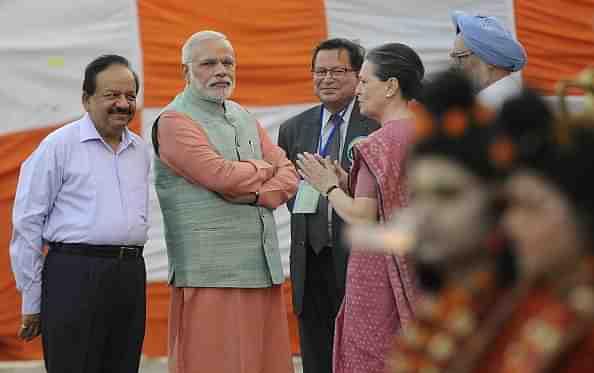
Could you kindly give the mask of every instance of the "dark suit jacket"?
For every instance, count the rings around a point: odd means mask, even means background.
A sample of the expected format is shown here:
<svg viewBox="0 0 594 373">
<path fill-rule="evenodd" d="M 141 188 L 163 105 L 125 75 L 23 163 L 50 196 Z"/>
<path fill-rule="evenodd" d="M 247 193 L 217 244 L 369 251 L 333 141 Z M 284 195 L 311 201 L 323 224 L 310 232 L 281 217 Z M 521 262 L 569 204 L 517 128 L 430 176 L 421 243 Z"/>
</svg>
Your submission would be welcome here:
<svg viewBox="0 0 594 373">
<path fill-rule="evenodd" d="M 308 152 L 314 154 L 317 150 L 321 126 L 321 114 L 322 106 L 318 105 L 301 113 L 282 124 L 279 131 L 278 145 L 285 150 L 289 159 L 295 162 L 299 153 Z M 291 218 L 291 235 L 290 268 L 292 282 L 294 311 L 297 315 L 301 314 L 306 272 L 306 259 L 307 227 L 305 214 L 293 214 Z M 333 227 L 333 253 L 336 281 L 340 288 L 337 296 L 342 299 L 344 292 L 347 262 L 349 253 L 346 244 L 343 240 L 343 221 L 335 212 L 332 217 Z M 358 104 L 354 103 L 341 156 L 341 166 L 348 171 L 352 165 L 348 155 L 349 145 L 355 138 L 365 136 L 380 127 L 378 123 L 360 114 Z M 287 202 L 288 209 L 292 212 L 294 198 Z"/>
</svg>

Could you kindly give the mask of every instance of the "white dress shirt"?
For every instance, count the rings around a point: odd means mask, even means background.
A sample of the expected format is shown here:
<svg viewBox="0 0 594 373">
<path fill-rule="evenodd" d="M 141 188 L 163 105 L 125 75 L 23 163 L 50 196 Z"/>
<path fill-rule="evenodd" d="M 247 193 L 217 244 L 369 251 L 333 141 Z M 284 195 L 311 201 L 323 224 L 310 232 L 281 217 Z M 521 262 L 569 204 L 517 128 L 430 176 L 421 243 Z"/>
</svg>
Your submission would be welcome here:
<svg viewBox="0 0 594 373">
<path fill-rule="evenodd" d="M 44 258 L 42 252 L 44 242 L 54 242 L 123 245 L 142 245 L 147 241 L 148 221 L 148 177 L 150 166 L 150 153 L 147 145 L 141 138 L 126 129 L 117 153 L 103 139 L 97 131 L 88 113 L 81 119 L 62 127 L 48 135 L 26 161 L 22 163 L 13 210 L 13 232 L 10 247 L 11 264 L 16 280 L 17 288 L 22 292 L 23 300 L 22 313 L 27 314 L 39 313 L 40 307 L 41 285 L 41 274 Z"/>
</svg>

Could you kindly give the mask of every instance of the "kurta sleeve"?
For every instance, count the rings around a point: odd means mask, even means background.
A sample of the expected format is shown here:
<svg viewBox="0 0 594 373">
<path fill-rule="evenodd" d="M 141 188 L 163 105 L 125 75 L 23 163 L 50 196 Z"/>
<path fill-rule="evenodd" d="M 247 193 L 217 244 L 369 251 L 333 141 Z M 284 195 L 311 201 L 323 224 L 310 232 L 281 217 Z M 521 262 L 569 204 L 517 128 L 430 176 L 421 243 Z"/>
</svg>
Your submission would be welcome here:
<svg viewBox="0 0 594 373">
<path fill-rule="evenodd" d="M 227 195 L 239 195 L 258 192 L 265 182 L 273 177 L 275 169 L 271 164 L 264 160 L 256 160 L 234 161 L 227 160 L 212 147 L 204 130 L 199 126 L 188 116 L 177 112 L 165 112 L 160 116 L 158 135 L 160 159 L 176 173 L 192 183 L 200 185 L 212 191 Z"/>
<path fill-rule="evenodd" d="M 274 176 L 263 184 L 259 191 L 260 195 L 258 203 L 259 205 L 270 208 L 276 208 L 289 200 L 296 193 L 299 179 L 294 166 L 291 161 L 287 158 L 284 150 L 271 141 L 265 129 L 258 123 L 258 128 L 262 151 L 264 160 L 273 166 L 275 171 Z"/>
</svg>

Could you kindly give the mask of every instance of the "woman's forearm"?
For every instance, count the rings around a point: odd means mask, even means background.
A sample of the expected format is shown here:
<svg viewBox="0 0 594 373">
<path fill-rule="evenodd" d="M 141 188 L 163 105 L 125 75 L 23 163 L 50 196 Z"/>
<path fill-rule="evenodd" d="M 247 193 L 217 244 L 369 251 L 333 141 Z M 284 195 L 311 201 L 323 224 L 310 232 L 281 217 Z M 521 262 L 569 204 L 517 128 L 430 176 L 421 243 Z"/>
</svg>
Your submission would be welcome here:
<svg viewBox="0 0 594 373">
<path fill-rule="evenodd" d="M 339 187 L 330 192 L 328 199 L 338 215 L 346 222 L 350 224 L 360 224 L 378 222 L 378 215 L 377 200 L 372 198 L 352 198 L 342 190 Z"/>
</svg>

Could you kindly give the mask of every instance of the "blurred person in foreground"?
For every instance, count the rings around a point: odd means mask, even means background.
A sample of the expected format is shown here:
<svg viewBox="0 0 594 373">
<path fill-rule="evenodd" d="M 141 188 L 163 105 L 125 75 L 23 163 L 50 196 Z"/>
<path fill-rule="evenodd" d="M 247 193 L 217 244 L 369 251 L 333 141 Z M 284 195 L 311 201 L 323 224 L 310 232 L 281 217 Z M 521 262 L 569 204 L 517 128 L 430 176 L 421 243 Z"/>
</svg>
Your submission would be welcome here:
<svg viewBox="0 0 594 373">
<path fill-rule="evenodd" d="M 520 92 L 522 88 L 519 72 L 525 65 L 527 61 L 527 56 L 523 47 L 497 18 L 490 16 L 471 15 L 458 11 L 452 12 L 452 18 L 457 34 L 450 56 L 456 68 L 467 74 L 471 79 L 478 93 L 479 102 L 495 110 L 500 107 L 504 100 Z"/>
<path fill-rule="evenodd" d="M 153 127 L 153 144 L 155 148 L 155 185 L 163 215 L 169 264 L 169 279 L 172 294 L 169 325 L 169 372 L 292 373 L 287 316 L 281 285 L 284 281 L 273 210 L 293 196 L 297 186 L 297 173 L 283 151 L 271 142 L 266 132 L 252 115 L 240 105 L 229 99 L 235 87 L 236 56 L 230 41 L 223 34 L 213 31 L 201 31 L 191 36 L 182 47 L 181 59 L 186 86 L 160 114 Z"/>
<path fill-rule="evenodd" d="M 490 341 L 491 347 L 486 355 L 478 360 L 474 372 L 590 372 L 594 366 L 594 198 L 594 116 L 581 116 L 565 117 L 555 121 L 534 114 L 534 107 L 546 107 L 541 97 L 528 92 L 504 105 L 498 120 L 504 130 L 496 144 L 505 151 L 500 164 L 511 172 L 503 187 L 507 206 L 503 216 L 503 227 L 515 244 L 518 260 L 520 291 L 516 297 L 502 300 L 502 321 L 493 324 L 485 333 L 494 336 Z"/>
<path fill-rule="evenodd" d="M 489 146 L 491 160 L 498 170 L 510 173 L 503 185 L 502 229 L 512 242 L 516 281 L 512 291 L 502 294 L 488 313 L 484 322 L 478 323 L 467 315 L 456 313 L 454 318 L 449 318 L 451 307 L 437 311 L 438 318 L 447 328 L 447 333 L 432 335 L 413 329 L 403 343 L 409 355 L 416 356 L 413 361 L 392 360 L 392 372 L 413 372 L 432 371 L 497 373 L 502 372 L 589 372 L 594 364 L 594 255 L 592 237 L 594 229 L 594 199 L 591 194 L 594 180 L 590 175 L 594 170 L 594 119 L 582 120 L 566 119 L 556 123 L 542 98 L 531 92 L 527 92 L 505 103 L 496 123 L 497 133 Z M 460 344 L 455 330 L 472 329 L 472 343 Z M 432 359 L 418 360 L 419 352 L 425 350 Z M 464 293 L 457 293 L 456 299 L 464 298 Z"/>
<path fill-rule="evenodd" d="M 396 211 L 408 204 L 408 195 L 405 184 L 405 165 L 413 132 L 411 101 L 418 97 L 424 72 L 423 64 L 415 51 L 404 44 L 390 43 L 375 48 L 368 53 L 359 75 L 359 83 L 356 90 L 362 113 L 381 123 L 383 127 L 355 146 L 355 156 L 348 184 L 345 172 L 329 159 L 321 159 L 309 153 L 302 154 L 297 162 L 304 179 L 326 197 L 338 215 L 348 223 L 383 222 Z M 333 362 L 334 373 L 359 372 L 385 372 L 384 361 L 393 337 L 414 318 L 414 309 L 416 298 L 416 282 L 408 259 L 402 256 L 368 255 L 352 252 L 348 264 L 345 297 L 336 320 Z"/>
</svg>

